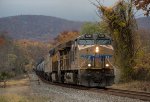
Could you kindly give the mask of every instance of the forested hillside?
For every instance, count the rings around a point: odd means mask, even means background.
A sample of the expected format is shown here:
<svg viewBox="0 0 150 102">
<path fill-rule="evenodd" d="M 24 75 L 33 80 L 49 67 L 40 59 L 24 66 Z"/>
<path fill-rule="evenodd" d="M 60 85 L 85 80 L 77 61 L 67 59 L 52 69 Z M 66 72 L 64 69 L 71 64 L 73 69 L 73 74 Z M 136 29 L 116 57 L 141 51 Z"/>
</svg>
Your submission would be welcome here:
<svg viewBox="0 0 150 102">
<path fill-rule="evenodd" d="M 21 74 L 27 71 L 31 71 L 35 66 L 38 60 L 47 54 L 51 46 L 51 44 L 41 42 L 26 40 L 14 40 L 4 34 L 0 34 L 0 79 L 4 78 L 4 76 L 7 77 L 11 77 L 15 76 L 19 74 Z"/>
<path fill-rule="evenodd" d="M 78 22 L 66 20 L 59 18 L 49 16 L 27 15 L 23 15 L 21 16 L 14 16 L 10 17 L 0 18 L 0 32 L 7 32 L 9 36 L 15 39 L 25 39 L 36 40 L 45 41 L 54 39 L 59 33 L 66 31 L 79 31 L 84 22 Z M 150 31 L 149 29 L 150 27 L 150 17 L 143 17 L 141 18 L 137 18 L 138 29 L 143 31 L 143 29 L 145 33 L 142 33 L 147 35 Z"/>
<path fill-rule="evenodd" d="M 71 21 L 59 18 L 49 16 L 27 15 L 24 15 L 20 16 L 14 16 L 10 17 L 0 18 L 0 32 L 7 32 L 10 37 L 17 39 L 26 39 L 39 40 L 43 41 L 47 40 L 51 40 L 55 37 L 61 32 L 66 31 L 70 31 L 75 30 L 79 31 L 82 24 L 82 22 L 79 22 Z"/>
<path fill-rule="evenodd" d="M 137 21 L 138 28 L 138 32 L 140 35 L 142 42 L 142 46 L 146 46 L 145 49 L 146 50 L 148 51 L 146 52 L 150 52 L 150 45 L 149 47 L 150 43 L 150 17 L 141 17 L 143 18 L 138 18 Z"/>
<path fill-rule="evenodd" d="M 138 17 L 137 22 L 139 29 L 142 29 L 140 28 L 150 30 L 150 17 L 142 17 L 140 18 L 139 19 Z"/>
<path fill-rule="evenodd" d="M 35 66 L 39 59 L 40 59 L 46 55 L 50 49 L 51 48 L 51 44 L 57 45 L 61 43 L 65 42 L 77 36 L 79 36 L 79 31 L 83 23 L 79 22 L 74 22 L 56 18 L 55 17 L 39 16 L 13 16 L 15 17 L 11 17 L 1 18 L 0 21 L 0 53 L 1 51 L 0 56 L 1 57 L 0 62 L 0 75 L 2 71 L 3 72 L 9 72 L 9 74 L 14 75 L 21 73 L 24 71 L 32 69 Z M 139 18 L 137 19 L 138 27 L 138 33 L 140 34 L 142 41 L 141 46 L 145 48 L 147 52 L 150 52 L 150 46 L 149 48 L 150 42 L 150 24 L 149 22 L 150 18 Z M 39 42 L 42 41 L 51 41 L 49 40 L 54 39 L 54 43 L 48 42 L 50 43 Z"/>
</svg>

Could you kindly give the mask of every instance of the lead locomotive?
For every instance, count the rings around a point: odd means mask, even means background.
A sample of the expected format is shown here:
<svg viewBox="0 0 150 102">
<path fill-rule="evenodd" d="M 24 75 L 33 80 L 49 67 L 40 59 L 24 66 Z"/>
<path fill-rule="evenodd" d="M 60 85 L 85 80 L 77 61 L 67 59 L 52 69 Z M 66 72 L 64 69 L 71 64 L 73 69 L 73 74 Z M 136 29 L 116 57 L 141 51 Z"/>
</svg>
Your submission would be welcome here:
<svg viewBox="0 0 150 102">
<path fill-rule="evenodd" d="M 97 35 L 97 34 L 90 35 L 86 34 L 86 35 L 79 36 L 79 37 L 75 39 L 59 45 L 55 47 L 49 51 L 49 55 L 47 56 L 37 64 L 36 71 L 37 74 L 42 77 L 49 81 L 63 83 L 75 84 L 80 85 L 91 87 L 104 87 L 112 85 L 114 82 L 114 70 L 112 64 L 111 66 L 112 61 L 112 57 L 113 49 L 111 45 L 111 39 L 101 34 Z"/>
</svg>

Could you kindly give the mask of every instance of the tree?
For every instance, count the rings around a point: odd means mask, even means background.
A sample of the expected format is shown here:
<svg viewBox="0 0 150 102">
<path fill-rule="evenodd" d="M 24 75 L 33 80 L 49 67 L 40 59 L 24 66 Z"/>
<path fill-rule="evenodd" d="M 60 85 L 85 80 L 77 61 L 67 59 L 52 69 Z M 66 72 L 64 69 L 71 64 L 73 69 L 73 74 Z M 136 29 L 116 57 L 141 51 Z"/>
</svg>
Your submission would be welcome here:
<svg viewBox="0 0 150 102">
<path fill-rule="evenodd" d="M 106 31 L 107 27 L 105 23 L 106 22 L 102 22 L 102 21 L 98 23 L 94 23 L 88 22 L 86 23 L 82 26 L 81 31 L 80 33 L 83 34 L 97 34 L 104 33 L 108 34 L 109 33 L 107 29 Z"/>
<path fill-rule="evenodd" d="M 99 33 L 100 29 L 98 25 L 99 24 L 93 23 L 87 22 L 86 24 L 85 22 L 81 29 L 81 34 L 90 34 Z"/>
<path fill-rule="evenodd" d="M 35 66 L 38 60 L 39 59 L 47 54 L 51 47 L 51 44 L 44 42 L 37 41 L 27 40 L 18 40 L 14 42 L 16 43 L 15 44 L 18 48 L 18 52 L 16 48 L 16 51 L 14 51 L 19 53 L 16 53 L 18 57 L 19 60 L 20 58 L 20 62 L 23 62 L 19 64 L 18 62 L 18 65 L 16 61 L 16 64 L 21 67 L 22 67 L 23 71 L 31 71 L 34 66 L 34 64 Z"/>
<path fill-rule="evenodd" d="M 133 69 L 136 65 L 136 61 L 135 60 L 140 52 L 139 49 L 139 44 L 140 42 L 139 37 L 137 33 L 135 33 L 136 27 L 136 22 L 133 14 L 133 10 L 132 3 L 128 3 L 124 1 L 119 1 L 115 6 L 111 7 L 106 7 L 102 5 L 99 6 L 99 9 L 102 19 L 106 22 L 110 32 L 110 36 L 112 37 L 113 41 L 114 52 L 115 64 L 120 68 L 122 73 L 122 78 L 120 78 L 124 81 L 128 81 L 132 79 L 133 73 Z"/>
<path fill-rule="evenodd" d="M 65 32 L 61 32 L 54 40 L 56 41 L 54 41 L 55 45 L 60 45 L 58 44 L 64 43 L 68 41 L 72 40 L 79 36 L 79 32 L 77 31 L 63 31 Z"/>
<path fill-rule="evenodd" d="M 8 73 L 5 72 L 1 72 L 3 73 L 0 73 L 0 81 L 4 82 L 3 88 L 4 87 L 5 89 L 6 85 L 6 79 L 10 77 Z"/>
<path fill-rule="evenodd" d="M 15 76 L 23 73 L 29 70 L 33 70 L 32 69 L 36 63 L 39 58 L 45 56 L 48 52 L 51 46 L 51 44 L 47 43 L 40 42 L 36 41 L 26 40 L 14 40 L 10 38 L 4 33 L 0 33 L 0 74 L 4 72 L 9 72 L 7 73 L 11 76 Z"/>
<path fill-rule="evenodd" d="M 0 47 L 0 53 L 1 51 L 0 55 L 1 59 L 0 57 L 0 73 L 6 73 L 11 76 L 16 76 L 14 75 L 22 74 L 25 64 L 23 63 L 26 62 L 27 58 L 19 46 L 15 45 L 14 41 L 6 35 L 3 33 L 1 34 L 0 35 L 1 42 Z"/>
</svg>

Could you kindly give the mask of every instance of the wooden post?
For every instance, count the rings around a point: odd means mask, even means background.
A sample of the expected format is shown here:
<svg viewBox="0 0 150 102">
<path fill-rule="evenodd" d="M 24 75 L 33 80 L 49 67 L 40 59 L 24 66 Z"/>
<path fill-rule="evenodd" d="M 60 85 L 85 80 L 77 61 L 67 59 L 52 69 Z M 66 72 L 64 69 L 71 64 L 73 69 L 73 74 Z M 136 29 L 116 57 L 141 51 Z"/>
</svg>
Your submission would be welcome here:
<svg viewBox="0 0 150 102">
<path fill-rule="evenodd" d="M 40 80 L 38 78 L 37 82 L 38 80 L 38 85 L 40 85 Z"/>
<path fill-rule="evenodd" d="M 4 82 L 4 86 L 2 87 L 6 88 L 6 80 L 2 81 Z"/>
</svg>

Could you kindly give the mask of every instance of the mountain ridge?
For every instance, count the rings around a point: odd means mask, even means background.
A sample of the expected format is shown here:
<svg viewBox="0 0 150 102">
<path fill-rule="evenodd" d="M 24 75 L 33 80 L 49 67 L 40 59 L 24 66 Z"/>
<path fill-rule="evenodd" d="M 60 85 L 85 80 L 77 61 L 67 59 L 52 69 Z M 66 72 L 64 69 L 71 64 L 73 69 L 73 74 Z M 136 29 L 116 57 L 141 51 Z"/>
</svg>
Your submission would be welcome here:
<svg viewBox="0 0 150 102">
<path fill-rule="evenodd" d="M 38 40 L 43 41 L 52 40 L 60 33 L 64 31 L 80 31 L 81 28 L 84 22 L 76 21 L 67 20 L 62 18 L 54 17 L 50 16 L 38 15 L 20 15 L 18 16 L 12 16 L 1 18 L 0 19 L 0 32 L 6 32 L 9 34 L 7 35 L 11 37 L 14 39 L 21 39 Z M 146 35 L 150 35 L 150 17 L 142 17 L 136 19 L 137 21 L 138 28 L 139 30 L 143 30 L 148 34 Z"/>
<path fill-rule="evenodd" d="M 19 16 L 12 16 L 8 17 L 0 18 L 0 32 L 7 32 L 9 36 L 10 36 L 15 39 L 32 39 L 45 40 L 52 39 L 57 36 L 60 32 L 67 31 L 71 31 L 76 30 L 74 31 L 79 31 L 83 23 L 83 22 L 72 21 L 56 17 L 49 16 L 37 15 L 21 15 Z"/>
<path fill-rule="evenodd" d="M 150 17 L 139 17 L 141 18 L 137 18 L 137 22 L 138 28 L 143 29 L 145 29 L 150 30 Z"/>
</svg>

